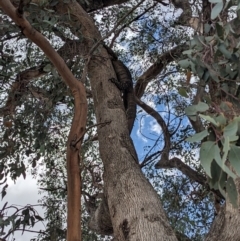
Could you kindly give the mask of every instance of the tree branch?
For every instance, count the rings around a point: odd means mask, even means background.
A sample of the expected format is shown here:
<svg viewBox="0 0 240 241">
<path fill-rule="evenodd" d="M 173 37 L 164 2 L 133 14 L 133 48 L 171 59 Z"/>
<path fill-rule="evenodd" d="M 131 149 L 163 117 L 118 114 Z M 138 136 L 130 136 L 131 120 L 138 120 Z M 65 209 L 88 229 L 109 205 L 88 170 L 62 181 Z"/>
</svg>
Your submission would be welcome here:
<svg viewBox="0 0 240 241">
<path fill-rule="evenodd" d="M 29 89 L 25 87 L 35 78 L 38 78 L 42 76 L 48 72 L 44 72 L 44 68 L 48 63 L 43 62 L 42 64 L 38 66 L 32 67 L 21 72 L 17 75 L 16 79 L 13 83 L 10 91 L 8 95 L 8 98 L 4 107 L 0 108 L 0 116 L 4 116 L 11 115 L 15 114 L 15 110 L 18 105 L 19 105 L 19 101 L 22 97 L 24 95 L 29 92 Z M 85 49 L 84 48 L 84 41 L 73 40 L 67 39 L 64 45 L 59 49 L 57 51 L 58 54 L 61 55 L 65 62 L 66 62 L 71 59 L 73 59 L 76 55 L 76 53 L 83 55 L 87 53 Z M 88 94 L 88 96 L 92 96 L 89 90 L 87 90 Z"/>
<path fill-rule="evenodd" d="M 142 13 L 134 18 L 129 22 L 128 23 L 123 25 L 120 29 L 119 28 L 115 34 L 114 32 L 114 37 L 113 37 L 109 46 L 111 49 L 113 46 L 114 42 L 116 39 L 120 34 L 123 29 L 127 27 L 132 23 L 138 20 L 146 13 L 151 9 L 155 7 L 157 3 L 154 3 L 153 5 L 148 8 Z"/>
<path fill-rule="evenodd" d="M 161 73 L 161 72 L 167 64 L 179 58 L 184 50 L 188 49 L 188 45 L 185 44 L 174 47 L 173 49 L 172 49 L 162 54 L 153 65 L 148 68 L 139 78 L 138 76 L 137 82 L 135 88 L 135 95 L 140 99 L 144 93 L 145 90 L 147 85 L 153 78 L 157 77 L 157 75 Z"/>
<path fill-rule="evenodd" d="M 28 91 L 26 87 L 33 78 L 37 78 L 42 76 L 47 73 L 43 70 L 44 66 L 40 64 L 40 66 L 30 68 L 19 73 L 16 78 L 15 82 L 13 83 L 7 99 L 6 104 L 4 107 L 0 108 L 0 116 L 5 116 L 10 115 L 10 116 L 14 115 L 17 105 L 19 105 L 19 101 L 24 94 Z"/>
<path fill-rule="evenodd" d="M 204 186 L 209 190 L 210 190 L 223 200 L 223 197 L 219 191 L 220 190 L 217 190 L 211 189 L 207 183 L 207 178 L 201 174 L 201 173 L 194 170 L 179 159 L 180 158 L 175 157 L 169 160 L 162 160 L 157 163 L 155 167 L 158 169 L 163 169 L 161 168 L 168 169 L 175 168 L 182 172 L 182 173 L 188 177 L 192 180 Z"/>
<path fill-rule="evenodd" d="M 162 151 L 161 160 L 167 161 L 169 159 L 169 155 L 171 142 L 170 138 L 171 136 L 167 126 L 164 120 L 159 113 L 136 97 L 135 96 L 136 102 L 137 104 L 149 114 L 154 118 L 161 127 L 163 132 L 164 138 L 165 143 L 164 148 Z"/>
</svg>

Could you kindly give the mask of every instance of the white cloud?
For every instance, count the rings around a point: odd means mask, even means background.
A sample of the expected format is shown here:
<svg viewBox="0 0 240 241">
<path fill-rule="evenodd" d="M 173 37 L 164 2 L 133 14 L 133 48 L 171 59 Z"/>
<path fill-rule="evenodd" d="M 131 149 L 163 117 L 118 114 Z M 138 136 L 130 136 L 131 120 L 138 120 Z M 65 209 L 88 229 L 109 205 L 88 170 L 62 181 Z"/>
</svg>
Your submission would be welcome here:
<svg viewBox="0 0 240 241">
<path fill-rule="evenodd" d="M 161 134 L 162 130 L 160 126 L 156 121 L 157 120 L 153 120 L 149 122 L 150 130 L 152 132 L 154 132 L 158 134 Z"/>
</svg>

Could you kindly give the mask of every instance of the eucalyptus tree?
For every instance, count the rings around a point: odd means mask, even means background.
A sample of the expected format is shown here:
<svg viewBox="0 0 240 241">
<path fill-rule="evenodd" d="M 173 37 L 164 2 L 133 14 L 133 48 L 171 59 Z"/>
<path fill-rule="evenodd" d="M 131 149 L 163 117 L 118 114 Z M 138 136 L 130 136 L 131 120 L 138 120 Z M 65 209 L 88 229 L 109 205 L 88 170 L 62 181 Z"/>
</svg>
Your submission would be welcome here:
<svg viewBox="0 0 240 241">
<path fill-rule="evenodd" d="M 1 97 L 1 162 L 2 198 L 7 194 L 7 176 L 16 181 L 20 175 L 25 177 L 28 169 L 39 179 L 40 189 L 49 194 L 41 200 L 46 209 L 46 230 L 40 230 L 38 240 L 75 240 L 102 240 L 107 239 L 120 240 L 238 240 L 240 235 L 237 231 L 240 221 L 238 209 L 239 201 L 239 113 L 238 109 L 239 97 L 238 82 L 239 70 L 238 17 L 239 1 L 206 0 L 198 1 L 148 1 L 104 0 L 100 1 L 70 0 L 57 1 L 53 0 L 0 0 L 1 14 Z M 26 229 L 43 220 L 30 205 L 20 209 L 5 203 L 2 208 L 1 236 L 5 239 L 16 231 Z M 140 148 L 138 140 L 139 135 L 149 142 Z M 17 208 L 13 215 L 5 216 L 10 207 Z M 149 129 L 145 122 L 153 125 Z M 80 199 L 83 203 L 80 212 Z M 10 231 L 3 230 L 10 226 Z"/>
</svg>

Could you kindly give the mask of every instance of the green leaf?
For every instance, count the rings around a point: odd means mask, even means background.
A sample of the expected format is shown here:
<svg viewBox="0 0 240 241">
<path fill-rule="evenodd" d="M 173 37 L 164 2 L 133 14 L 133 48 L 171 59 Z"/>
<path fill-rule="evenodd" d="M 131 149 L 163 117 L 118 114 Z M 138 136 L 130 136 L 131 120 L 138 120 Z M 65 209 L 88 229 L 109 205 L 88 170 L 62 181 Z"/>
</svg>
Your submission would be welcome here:
<svg viewBox="0 0 240 241">
<path fill-rule="evenodd" d="M 211 18 L 212 20 L 216 18 L 222 10 L 223 8 L 223 3 L 221 0 L 220 2 L 218 1 L 216 5 L 212 8 L 211 14 Z"/>
<path fill-rule="evenodd" d="M 188 106 L 185 110 L 186 115 L 190 116 L 198 114 L 197 113 L 197 112 L 195 108 L 195 105 L 191 105 L 193 106 Z"/>
<path fill-rule="evenodd" d="M 220 82 L 220 81 L 215 71 L 209 70 L 209 74 L 214 81 L 218 83 Z"/>
<path fill-rule="evenodd" d="M 220 105 L 221 110 L 224 110 L 222 111 L 227 112 L 231 110 L 228 105 L 227 105 L 225 101 L 222 101 Z"/>
<path fill-rule="evenodd" d="M 191 62 L 189 59 L 183 59 L 185 60 L 180 60 L 178 63 L 181 67 L 185 69 L 189 67 Z"/>
<path fill-rule="evenodd" d="M 237 208 L 238 206 L 238 194 L 235 183 L 234 182 L 233 178 L 229 177 L 227 181 L 226 188 L 228 197 L 230 201 L 234 208 Z"/>
<path fill-rule="evenodd" d="M 187 55 L 191 55 L 196 52 L 194 51 L 196 50 L 190 49 L 188 50 L 184 51 L 183 50 L 182 54 Z M 180 62 L 180 61 L 179 60 L 179 62 Z"/>
<path fill-rule="evenodd" d="M 196 105 L 189 106 L 185 109 L 185 113 L 189 116 L 196 115 L 198 111 L 199 112 L 203 112 L 209 109 L 209 107 L 206 103 L 202 102 L 200 102 Z"/>
<path fill-rule="evenodd" d="M 212 188 L 217 189 L 218 189 L 218 183 L 222 170 L 216 162 L 217 161 L 213 160 L 211 166 L 211 172 L 212 178 L 209 180 L 211 180 L 210 184 L 211 183 Z"/>
<path fill-rule="evenodd" d="M 235 170 L 237 173 L 239 177 L 240 175 L 240 158 L 239 160 L 240 154 L 240 147 L 237 146 L 232 144 L 231 146 L 230 144 L 229 160 L 232 166 Z"/>
<path fill-rule="evenodd" d="M 208 41 L 208 43 L 214 40 L 214 36 L 206 36 L 205 39 L 207 43 Z"/>
<path fill-rule="evenodd" d="M 55 22 L 53 21 L 43 20 L 42 22 L 46 23 L 52 26 L 54 26 Z"/>
<path fill-rule="evenodd" d="M 50 72 L 52 68 L 52 65 L 50 64 L 46 64 L 48 65 L 44 66 L 43 71 L 46 72 Z"/>
<path fill-rule="evenodd" d="M 192 142 L 196 142 L 200 141 L 205 137 L 208 135 L 208 131 L 206 130 L 205 130 L 201 132 L 193 135 L 193 136 L 186 138 L 186 141 Z"/>
<path fill-rule="evenodd" d="M 210 29 L 211 29 L 211 25 L 209 24 L 204 24 L 204 32 L 205 34 L 209 33 Z"/>
<path fill-rule="evenodd" d="M 201 67 L 202 66 L 197 66 L 196 70 L 197 72 L 197 76 L 198 74 L 199 78 L 202 78 L 205 72 L 205 68 Z"/>
<path fill-rule="evenodd" d="M 192 116 L 189 116 L 190 119 L 194 121 L 197 121 L 197 119 L 196 115 Z"/>
<path fill-rule="evenodd" d="M 230 136 L 229 139 L 230 142 L 234 142 L 238 140 L 239 138 L 239 136 L 235 136 L 237 135 L 233 136 Z"/>
<path fill-rule="evenodd" d="M 224 197 L 226 198 L 226 186 L 227 174 L 225 172 L 221 172 L 220 178 L 219 179 L 218 186 L 219 190 Z"/>
<path fill-rule="evenodd" d="M 205 82 L 208 81 L 210 75 L 208 70 L 205 70 L 204 75 L 203 74 L 202 78 Z M 203 98 L 204 98 L 204 97 L 203 96 Z M 206 97 L 205 96 L 205 98 L 206 98 Z"/>
<path fill-rule="evenodd" d="M 230 54 L 232 53 L 228 51 L 225 44 L 221 43 L 218 47 L 219 50 L 227 59 L 231 59 L 232 54 Z"/>
<path fill-rule="evenodd" d="M 214 148 L 215 142 L 209 141 L 202 143 L 200 151 L 200 158 L 201 164 L 209 177 L 211 177 L 211 164 L 213 160 L 214 156 Z"/>
<path fill-rule="evenodd" d="M 40 153 L 43 153 L 44 155 L 45 151 L 45 147 L 46 146 L 42 145 L 40 147 Z"/>
<path fill-rule="evenodd" d="M 221 25 L 220 23 L 216 23 L 216 31 L 219 38 L 223 40 L 224 38 L 224 29 L 221 22 Z"/>
<path fill-rule="evenodd" d="M 236 178 L 236 175 L 226 166 L 224 161 L 222 159 L 220 155 L 220 150 L 217 144 L 216 146 L 215 144 L 214 149 L 214 158 L 216 162 L 223 171 L 227 173 L 230 177 L 235 178 Z"/>
<path fill-rule="evenodd" d="M 221 126 L 225 126 L 227 121 L 226 117 L 222 114 L 219 115 L 215 118 L 216 122 L 220 124 Z"/>
<path fill-rule="evenodd" d="M 212 117 L 200 114 L 198 115 L 205 120 L 209 121 L 211 123 L 216 126 L 219 126 L 219 122 L 218 124 Z"/>
<path fill-rule="evenodd" d="M 209 0 L 209 2 L 214 3 L 218 3 L 223 1 L 221 0 Z"/>
<path fill-rule="evenodd" d="M 228 153 L 230 149 L 229 137 L 225 137 L 223 141 L 222 139 L 223 149 L 223 155 L 222 160 L 225 164 L 225 162 L 227 158 Z"/>
<path fill-rule="evenodd" d="M 238 128 L 238 122 L 235 120 L 233 121 L 224 128 L 224 134 L 223 132 L 224 137 L 227 137 L 236 136 L 236 135 Z"/>
<path fill-rule="evenodd" d="M 187 91 L 186 93 L 186 89 L 182 87 L 178 89 L 178 93 L 182 96 L 188 98 L 189 97 Z"/>
<path fill-rule="evenodd" d="M 206 103 L 202 102 L 199 102 L 196 106 L 195 104 L 195 109 L 200 112 L 204 112 L 209 109 L 209 107 Z"/>
</svg>

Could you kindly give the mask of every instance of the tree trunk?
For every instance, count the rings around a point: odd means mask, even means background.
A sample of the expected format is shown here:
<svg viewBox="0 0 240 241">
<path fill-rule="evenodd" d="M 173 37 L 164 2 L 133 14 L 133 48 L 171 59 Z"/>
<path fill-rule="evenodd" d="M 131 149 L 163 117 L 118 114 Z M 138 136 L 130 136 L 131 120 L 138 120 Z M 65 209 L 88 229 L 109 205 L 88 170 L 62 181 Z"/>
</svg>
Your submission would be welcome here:
<svg viewBox="0 0 240 241">
<path fill-rule="evenodd" d="M 110 62 L 107 58 L 108 56 L 104 48 L 101 48 L 100 55 L 106 57 L 105 61 L 99 57 L 92 60 L 89 65 L 89 75 L 93 92 L 93 96 L 97 120 L 98 123 L 111 123 L 98 128 L 98 134 L 100 150 L 100 154 L 104 164 L 104 175 L 105 195 L 109 210 L 114 232 L 114 236 L 116 240 L 176 240 L 175 236 L 167 220 L 160 202 L 159 197 L 144 176 L 136 162 L 136 157 L 133 153 L 132 148 L 133 148 L 128 131 L 126 116 L 119 91 L 115 86 L 108 81 L 115 74 Z"/>
<path fill-rule="evenodd" d="M 98 135 L 100 150 L 100 155 L 104 164 L 104 191 L 110 214 L 115 240 L 131 240 L 172 241 L 177 240 L 175 234 L 170 226 L 162 207 L 159 197 L 153 188 L 144 176 L 136 162 L 136 157 L 133 150 L 133 146 L 129 135 L 126 115 L 119 91 L 114 84 L 107 80 L 113 77 L 116 78 L 115 73 L 107 52 L 103 46 L 99 45 L 97 52 L 97 56 L 92 56 L 88 66 L 88 75 L 90 79 L 93 95 L 97 123 L 106 124 L 98 127 Z M 100 40 L 101 38 L 93 22 L 85 11 L 77 3 L 69 4 L 70 9 L 70 13 L 78 19 L 80 26 L 86 26 L 81 29 L 83 36 L 87 36 L 90 41 L 89 48 L 92 43 L 91 39 L 95 39 Z"/>
<path fill-rule="evenodd" d="M 240 204 L 240 200 L 239 196 L 240 190 L 240 178 L 237 178 L 236 182 L 235 182 L 238 192 L 238 209 L 234 208 L 231 204 L 227 198 L 226 203 L 227 204 L 223 206 L 220 210 L 220 211 L 216 217 L 208 234 L 205 240 L 206 241 L 236 241 L 240 240 L 240 234 L 239 230 L 240 220 L 239 210 Z"/>
</svg>

